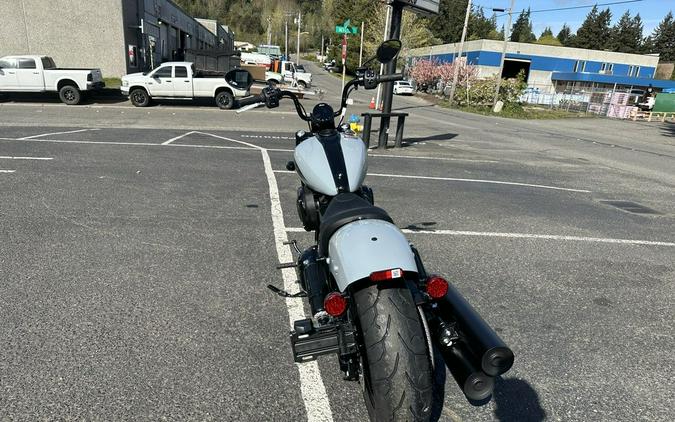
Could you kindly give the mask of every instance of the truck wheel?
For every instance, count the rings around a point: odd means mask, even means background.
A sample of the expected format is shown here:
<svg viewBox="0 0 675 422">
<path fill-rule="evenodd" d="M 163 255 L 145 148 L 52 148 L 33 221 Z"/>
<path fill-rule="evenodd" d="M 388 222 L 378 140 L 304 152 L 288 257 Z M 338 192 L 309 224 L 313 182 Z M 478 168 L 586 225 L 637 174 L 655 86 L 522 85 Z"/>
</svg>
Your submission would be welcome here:
<svg viewBox="0 0 675 422">
<path fill-rule="evenodd" d="M 401 285 L 384 288 L 375 285 L 367 287 L 354 293 L 355 308 L 362 338 L 362 362 L 364 378 L 364 397 L 371 421 L 427 421 L 431 415 L 432 405 L 432 371 L 428 348 L 422 323 L 411 294 L 407 287 L 401 283 Z"/>
<path fill-rule="evenodd" d="M 129 98 L 132 104 L 137 107 L 144 107 L 148 106 L 150 102 L 150 98 L 148 94 L 145 90 L 140 88 L 136 88 L 131 91 L 129 95 Z"/>
<path fill-rule="evenodd" d="M 60 88 L 59 93 L 60 100 L 64 103 L 68 105 L 78 105 L 81 99 L 81 94 L 78 88 L 74 86 L 70 85 L 66 85 Z"/>
<path fill-rule="evenodd" d="M 220 109 L 232 109 L 234 105 L 234 95 L 229 92 L 225 91 L 221 91 L 216 95 L 215 99 L 216 103 Z"/>
<path fill-rule="evenodd" d="M 305 89 L 307 86 L 306 82 L 302 81 L 298 81 L 298 85 L 301 89 Z"/>
</svg>

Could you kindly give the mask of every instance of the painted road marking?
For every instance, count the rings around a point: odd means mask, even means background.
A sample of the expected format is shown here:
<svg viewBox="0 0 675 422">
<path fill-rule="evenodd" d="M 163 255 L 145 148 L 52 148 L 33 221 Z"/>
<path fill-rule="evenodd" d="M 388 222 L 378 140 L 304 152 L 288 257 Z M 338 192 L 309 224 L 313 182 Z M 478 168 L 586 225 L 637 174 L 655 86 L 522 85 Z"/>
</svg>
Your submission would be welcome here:
<svg viewBox="0 0 675 422">
<path fill-rule="evenodd" d="M 531 184 L 515 182 L 497 181 L 493 180 L 473 179 L 442 177 L 407 175 L 381 174 L 376 173 L 368 173 L 367 176 L 399 178 L 421 179 L 430 180 L 451 181 L 462 182 L 477 183 L 492 184 L 505 185 L 527 187 L 565 191 L 583 193 L 592 193 L 588 190 L 567 188 L 545 185 Z M 296 173 L 292 171 L 279 170 L 275 170 L 275 173 Z"/>
<path fill-rule="evenodd" d="M 67 131 L 57 132 L 47 133 L 29 136 L 21 138 L 18 138 L 18 140 L 28 140 L 33 139 L 40 138 L 53 135 L 68 134 L 78 133 L 90 131 L 96 131 L 101 129 L 80 129 L 78 130 Z"/>
<path fill-rule="evenodd" d="M 202 148 L 221 149 L 253 150 L 257 151 L 258 149 L 250 147 L 224 146 L 199 145 L 175 144 L 164 145 L 160 143 L 136 142 L 99 141 L 89 141 L 67 140 L 57 140 L 35 139 L 23 139 L 25 140 L 10 138 L 0 138 L 0 141 L 18 141 L 52 143 L 75 144 L 88 144 L 95 145 L 93 144 L 110 145 L 133 146 L 148 146 L 159 147 L 163 146 L 172 147 Z"/>
<path fill-rule="evenodd" d="M 311 361 L 302 363 L 296 363 L 299 373 L 301 393 L 305 406 L 308 422 L 333 422 L 330 405 L 317 361 Z M 260 151 L 269 188 L 271 211 L 276 249 L 279 262 L 283 263 L 295 261 L 289 245 L 283 245 L 288 240 L 286 228 L 284 222 L 278 186 L 269 155 L 266 149 L 246 142 L 204 132 L 197 132 L 202 134 L 252 147 Z M 285 298 L 289 319 L 289 325 L 292 329 L 294 321 L 306 318 L 302 299 Z M 281 270 L 284 283 L 284 290 L 291 292 L 298 291 L 295 271 L 291 268 L 286 268 Z"/>
<path fill-rule="evenodd" d="M 586 242 L 634 245 L 659 246 L 675 246 L 675 242 L 623 239 L 560 235 L 520 233 L 498 232 L 462 231 L 452 230 L 421 230 L 401 229 L 402 233 L 411 234 L 446 235 L 459 236 L 492 237 L 510 238 L 533 239 Z M 306 232 L 304 228 L 294 227 L 292 228 L 287 228 L 287 232 Z"/>
<path fill-rule="evenodd" d="M 177 140 L 181 139 L 186 136 L 196 133 L 196 131 L 192 131 L 188 132 L 170 139 L 160 144 L 163 145 L 168 145 Z"/>
<path fill-rule="evenodd" d="M 24 157 L 6 156 L 0 156 L 0 159 L 4 159 L 23 160 L 53 160 L 53 158 L 51 157 Z"/>
<path fill-rule="evenodd" d="M 16 171 L 14 170 L 0 170 L 0 173 L 13 173 Z"/>
</svg>

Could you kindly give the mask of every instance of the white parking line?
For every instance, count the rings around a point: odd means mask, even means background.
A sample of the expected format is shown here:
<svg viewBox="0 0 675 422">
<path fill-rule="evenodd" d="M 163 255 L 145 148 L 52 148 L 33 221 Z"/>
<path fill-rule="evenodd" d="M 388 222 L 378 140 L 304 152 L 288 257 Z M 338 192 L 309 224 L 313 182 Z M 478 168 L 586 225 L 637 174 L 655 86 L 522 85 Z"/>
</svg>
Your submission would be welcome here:
<svg viewBox="0 0 675 422">
<path fill-rule="evenodd" d="M 101 129 L 80 129 L 78 130 L 67 131 L 57 132 L 47 133 L 29 136 L 28 137 L 18 138 L 18 140 L 28 140 L 33 139 L 40 138 L 53 135 L 68 134 L 78 133 L 90 131 L 96 131 Z"/>
<path fill-rule="evenodd" d="M 163 145 L 168 145 L 175 141 L 192 134 L 196 133 L 196 131 L 192 131 L 188 132 L 170 139 L 160 144 Z"/>
<path fill-rule="evenodd" d="M 4 159 L 23 160 L 53 160 L 53 158 L 51 157 L 24 157 L 6 156 L 0 156 L 0 159 Z"/>
<path fill-rule="evenodd" d="M 0 170 L 0 173 L 13 173 L 16 171 L 14 170 Z"/>
<path fill-rule="evenodd" d="M 406 175 L 382 174 L 376 173 L 368 173 L 367 176 L 401 178 L 449 181 L 491 184 L 527 187 L 555 190 L 584 193 L 592 193 L 588 190 L 567 188 L 545 185 L 531 184 L 515 182 L 497 181 L 493 180 L 473 179 L 442 177 Z M 275 170 L 275 173 L 296 173 L 293 171 L 279 170 Z"/>
<path fill-rule="evenodd" d="M 588 242 L 633 245 L 660 246 L 675 246 L 675 242 L 623 239 L 576 236 L 520 233 L 498 232 L 459 231 L 455 230 L 420 230 L 402 229 L 402 233 L 411 234 L 444 235 L 461 236 L 489 237 L 508 238 L 533 239 Z M 295 227 L 285 229 L 289 232 L 306 232 L 304 228 Z"/>
<path fill-rule="evenodd" d="M 318 365 L 316 361 L 300 363 L 296 363 L 299 373 L 301 393 L 304 403 L 308 422 L 333 422 L 330 405 Z M 290 247 L 284 244 L 288 239 L 284 222 L 278 186 L 267 149 L 245 142 L 204 132 L 197 132 L 202 134 L 252 147 L 260 151 L 269 188 L 271 211 L 277 256 L 280 263 L 285 263 L 294 261 Z M 306 318 L 302 299 L 285 298 L 289 319 L 289 324 L 292 328 L 294 321 Z M 284 283 L 284 290 L 291 292 L 298 291 L 295 271 L 290 268 L 281 270 Z"/>
</svg>

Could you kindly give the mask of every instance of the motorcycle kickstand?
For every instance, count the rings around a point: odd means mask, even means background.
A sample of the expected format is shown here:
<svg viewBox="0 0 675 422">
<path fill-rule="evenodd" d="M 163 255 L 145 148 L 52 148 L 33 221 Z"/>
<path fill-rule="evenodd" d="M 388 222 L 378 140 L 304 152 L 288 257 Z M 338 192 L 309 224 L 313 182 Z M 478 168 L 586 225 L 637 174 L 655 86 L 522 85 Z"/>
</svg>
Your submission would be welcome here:
<svg viewBox="0 0 675 422">
<path fill-rule="evenodd" d="M 282 297 L 291 298 L 296 298 L 307 297 L 307 292 L 303 291 L 305 290 L 300 290 L 299 292 L 295 293 L 290 293 L 284 290 L 280 289 L 270 284 L 266 286 L 269 289 L 273 292 Z"/>
</svg>

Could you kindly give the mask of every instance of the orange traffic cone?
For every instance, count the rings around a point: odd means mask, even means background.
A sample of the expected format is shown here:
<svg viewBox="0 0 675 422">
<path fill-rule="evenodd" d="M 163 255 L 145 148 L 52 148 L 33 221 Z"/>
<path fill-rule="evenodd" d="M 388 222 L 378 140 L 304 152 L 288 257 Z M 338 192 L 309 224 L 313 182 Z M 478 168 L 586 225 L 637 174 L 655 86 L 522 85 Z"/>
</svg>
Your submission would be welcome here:
<svg viewBox="0 0 675 422">
<path fill-rule="evenodd" d="M 373 96 L 369 105 L 369 109 L 374 109 L 376 108 L 375 103 L 375 99 Z"/>
</svg>

